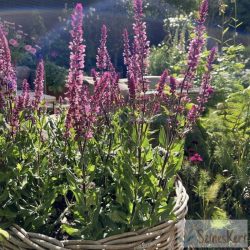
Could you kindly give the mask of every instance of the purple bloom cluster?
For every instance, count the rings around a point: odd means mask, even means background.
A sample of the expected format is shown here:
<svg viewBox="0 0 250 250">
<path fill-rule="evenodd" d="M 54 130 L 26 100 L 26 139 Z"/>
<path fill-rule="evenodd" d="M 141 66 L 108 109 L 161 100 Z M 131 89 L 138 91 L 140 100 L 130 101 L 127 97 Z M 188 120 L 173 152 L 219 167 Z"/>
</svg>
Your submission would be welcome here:
<svg viewBox="0 0 250 250">
<path fill-rule="evenodd" d="M 68 91 L 66 95 L 69 101 L 69 108 L 66 119 L 66 132 L 68 136 L 70 128 L 75 127 L 79 120 L 80 114 L 80 105 L 79 105 L 81 90 L 82 92 L 83 78 L 83 74 L 85 51 L 85 46 L 81 43 L 83 43 L 83 30 L 82 26 L 83 18 L 83 9 L 81 4 L 77 4 L 72 15 L 72 22 L 71 20 L 72 29 L 70 32 L 72 40 L 69 45 L 70 51 L 70 66 L 67 83 L 67 89 Z"/>
<path fill-rule="evenodd" d="M 44 68 L 44 63 L 42 59 L 38 64 L 36 72 L 35 85 L 35 91 L 33 103 L 33 107 L 36 109 L 38 109 L 40 104 L 43 97 L 44 91 L 44 75 L 45 77 Z"/>
<path fill-rule="evenodd" d="M 16 84 L 16 76 L 13 68 L 11 62 L 11 53 L 9 47 L 8 41 L 6 37 L 2 27 L 0 25 L 0 100 L 1 106 L 4 106 L 5 100 L 7 96 L 11 96 L 15 93 L 17 85 Z"/>
<path fill-rule="evenodd" d="M 100 47 L 98 48 L 97 63 L 97 68 L 101 72 L 91 71 L 94 78 L 95 84 L 95 95 L 93 96 L 93 100 L 95 104 L 95 107 L 97 107 L 97 100 L 99 100 L 99 105 L 101 105 L 101 110 L 107 114 L 115 106 L 119 107 L 122 102 L 122 100 L 118 83 L 119 79 L 119 75 L 117 74 L 113 65 L 106 46 L 107 42 L 107 28 L 104 24 L 102 27 L 101 34 Z M 101 89 L 103 91 L 98 91 Z"/>
<path fill-rule="evenodd" d="M 199 115 L 199 110 L 198 105 L 195 104 L 194 103 L 188 113 L 187 117 L 188 123 L 189 121 L 188 126 L 191 126 L 194 122 L 195 124 L 195 122 Z"/>
<path fill-rule="evenodd" d="M 170 78 L 170 90 L 171 94 L 175 94 L 176 88 L 177 88 L 177 84 L 176 80 L 172 75 Z"/>
<path fill-rule="evenodd" d="M 30 102 L 29 85 L 26 79 L 23 82 L 22 89 L 22 93 L 20 96 L 16 96 L 15 99 L 14 106 L 11 117 L 11 122 L 10 122 L 12 130 L 12 135 L 15 135 L 20 125 L 19 116 L 20 112 L 29 107 L 30 107 Z"/>
<path fill-rule="evenodd" d="M 211 81 L 211 76 L 212 64 L 215 58 L 216 53 L 216 49 L 215 48 L 211 49 L 211 50 L 207 60 L 206 70 L 204 74 L 203 74 L 201 87 L 200 90 L 199 96 L 197 97 L 198 105 L 193 105 L 191 109 L 188 114 L 188 119 L 190 127 L 197 119 L 204 110 L 204 106 L 208 101 L 208 100 L 212 93 L 213 95 L 213 88 L 210 83 Z"/>
<path fill-rule="evenodd" d="M 26 79 L 23 81 L 22 90 L 22 96 L 25 109 L 26 108 L 30 106 L 30 97 L 29 88 L 29 84 L 27 80 Z"/>
<path fill-rule="evenodd" d="M 70 50 L 70 66 L 67 83 L 67 96 L 69 103 L 69 108 L 66 119 L 65 123 L 66 131 L 66 136 L 69 136 L 71 127 L 76 131 L 76 138 L 90 138 L 92 134 L 91 130 L 92 128 L 92 123 L 95 119 L 91 105 L 91 100 L 88 88 L 83 85 L 83 73 L 85 53 L 85 45 L 83 45 L 83 7 L 79 2 L 76 6 L 72 15 L 72 21 L 71 23 L 72 29 L 70 32 L 72 41 L 71 41 L 69 46 Z"/>
<path fill-rule="evenodd" d="M 107 27 L 104 25 L 103 25 L 101 30 L 101 34 L 100 47 L 98 49 L 97 58 L 96 56 L 97 61 L 96 65 L 99 70 L 106 70 L 108 69 L 110 60 L 109 55 L 107 49 L 106 42 L 107 44 Z"/>
<path fill-rule="evenodd" d="M 143 9 L 142 0 L 134 0 L 134 25 L 133 23 L 134 38 L 131 50 L 129 44 L 128 32 L 125 30 L 123 35 L 124 41 L 124 62 L 127 67 L 128 83 L 131 94 L 132 92 L 131 98 L 133 96 L 133 92 L 139 93 L 143 92 L 144 94 L 148 89 L 147 82 L 145 81 L 144 76 L 147 71 L 147 63 L 149 52 L 149 42 L 147 38 L 146 28 L 146 24 L 143 20 L 144 15 L 143 14 Z"/>
<path fill-rule="evenodd" d="M 211 72 L 216 50 L 212 49 L 208 58 L 205 72 L 202 78 L 201 89 L 197 100 L 197 104 L 193 104 L 188 112 L 186 108 L 188 103 L 190 102 L 189 91 L 193 84 L 203 48 L 205 43 L 205 32 L 206 30 L 204 25 L 208 11 L 208 0 L 203 0 L 200 8 L 195 35 L 189 46 L 187 69 L 183 80 L 180 82 L 165 70 L 162 74 L 157 86 L 156 91 L 152 94 L 148 92 L 148 84 L 145 78 L 147 71 L 150 44 L 147 38 L 146 25 L 144 21 L 143 6 L 143 0 L 133 0 L 134 13 L 133 34 L 133 40 L 130 45 L 129 35 L 126 29 L 123 34 L 124 44 L 124 63 L 127 68 L 127 75 L 129 94 L 129 104 L 138 111 L 139 116 L 138 121 L 143 134 L 143 123 L 147 121 L 147 116 L 151 117 L 160 111 L 161 104 L 166 106 L 166 110 L 169 110 L 168 121 L 169 134 L 177 135 L 180 123 L 180 117 L 185 119 L 185 131 L 188 131 L 204 109 L 204 106 L 213 91 L 211 84 Z M 121 96 L 118 82 L 119 77 L 112 63 L 107 47 L 107 27 L 103 25 L 101 31 L 100 45 L 97 52 L 96 63 L 96 70 L 92 70 L 92 74 L 94 82 L 94 92 L 91 96 L 88 86 L 84 82 L 85 45 L 83 43 L 83 8 L 81 4 L 77 4 L 73 12 L 71 24 L 72 28 L 70 32 L 71 37 L 71 41 L 69 45 L 70 53 L 70 67 L 66 84 L 67 90 L 66 96 L 69 103 L 69 107 L 65 121 L 66 135 L 69 136 L 70 132 L 74 130 L 77 139 L 83 138 L 88 139 L 92 137 L 93 131 L 93 126 L 99 118 L 106 118 L 124 103 Z M 11 58 L 7 40 L 3 31 L 0 26 L 0 107 L 5 106 L 6 96 L 11 97 L 16 88 L 16 83 L 15 74 L 11 62 Z M 14 99 L 13 113 L 10 117 L 13 129 L 18 127 L 18 117 L 21 109 L 31 106 L 31 103 L 28 82 L 24 80 L 22 95 Z M 38 110 L 42 99 L 44 86 L 44 64 L 42 60 L 38 63 L 35 84 L 35 94 L 32 106 L 35 110 Z M 165 88 L 168 82 L 169 86 Z"/>
<path fill-rule="evenodd" d="M 216 48 L 211 49 L 211 50 L 207 60 L 206 70 L 202 78 L 202 82 L 200 92 L 198 97 L 197 100 L 199 104 L 199 110 L 202 112 L 204 110 L 204 106 L 207 102 L 209 98 L 214 91 L 213 88 L 210 83 L 211 81 L 211 76 L 212 64 L 215 58 L 216 52 Z"/>
<path fill-rule="evenodd" d="M 189 46 L 188 61 L 188 68 L 181 87 L 183 90 L 187 90 L 187 91 L 193 86 L 193 82 L 198 65 L 203 46 L 204 46 L 205 42 L 205 36 L 204 38 L 205 30 L 206 30 L 204 25 L 208 11 L 208 0 L 203 0 L 202 4 L 201 5 L 199 13 L 199 17 L 197 21 L 197 26 L 195 30 L 195 36 L 191 42 Z"/>
<path fill-rule="evenodd" d="M 168 75 L 168 71 L 166 70 L 165 69 L 161 76 L 160 80 L 157 86 L 157 91 L 159 96 L 161 96 L 163 93 L 164 87 L 166 83 Z"/>
<path fill-rule="evenodd" d="M 124 58 L 124 64 L 128 66 L 126 67 L 130 67 L 131 66 L 130 59 L 131 55 L 129 41 L 129 37 L 127 29 L 125 29 L 123 33 L 124 46 L 124 50 L 123 54 Z"/>
</svg>

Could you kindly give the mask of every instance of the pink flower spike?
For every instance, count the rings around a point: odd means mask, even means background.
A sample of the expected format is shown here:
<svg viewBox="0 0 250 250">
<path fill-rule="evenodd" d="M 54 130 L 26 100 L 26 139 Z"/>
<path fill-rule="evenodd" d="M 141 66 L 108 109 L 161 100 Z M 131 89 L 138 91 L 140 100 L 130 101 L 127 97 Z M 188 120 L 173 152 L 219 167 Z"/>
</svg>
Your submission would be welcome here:
<svg viewBox="0 0 250 250">
<path fill-rule="evenodd" d="M 26 109 L 30 104 L 30 97 L 29 88 L 29 84 L 27 80 L 26 79 L 23 81 L 22 90 L 23 104 Z"/>
<path fill-rule="evenodd" d="M 144 15 L 143 12 L 143 7 L 142 0 L 134 0 L 134 20 L 133 29 L 134 33 L 133 52 L 132 58 L 130 64 L 134 64 L 129 67 L 133 69 L 134 79 L 136 80 L 134 81 L 139 83 L 139 91 L 146 92 L 148 88 L 147 84 L 143 78 L 143 77 L 147 72 L 148 61 L 149 51 L 150 44 L 147 37 L 146 28 L 146 24 L 143 20 Z"/>
<path fill-rule="evenodd" d="M 127 67 L 129 65 L 130 61 L 131 53 L 129 43 L 129 41 L 128 32 L 126 28 L 123 33 L 124 49 L 123 55 L 124 57 L 124 63 Z"/>
<path fill-rule="evenodd" d="M 197 105 L 193 105 L 191 109 L 189 110 L 188 114 L 187 119 L 189 123 L 189 125 L 190 125 L 196 122 L 197 118 L 199 114 L 199 110 Z"/>
<path fill-rule="evenodd" d="M 107 27 L 104 25 L 103 25 L 101 30 L 101 34 L 100 47 L 98 49 L 97 58 L 96 56 L 97 61 L 96 65 L 99 70 L 106 70 L 108 66 L 108 61 L 109 57 L 106 45 L 107 41 Z"/>
<path fill-rule="evenodd" d="M 44 63 L 42 59 L 38 64 L 36 72 L 35 87 L 35 92 L 34 96 L 33 105 L 35 109 L 38 109 L 40 103 L 42 99 L 44 92 Z"/>
<path fill-rule="evenodd" d="M 139 19 L 143 17 L 143 7 L 142 0 L 134 0 L 134 10 L 136 15 L 135 17 Z"/>
<path fill-rule="evenodd" d="M 200 24 L 204 24 L 204 23 L 206 20 L 206 18 L 208 14 L 208 0 L 203 0 L 203 1 L 200 6 L 199 13 L 199 17 L 198 21 Z"/>
<path fill-rule="evenodd" d="M 133 74 L 131 74 L 130 76 L 129 74 L 128 81 L 129 94 L 130 100 L 134 100 L 136 95 L 136 87 L 135 80 Z"/>
<path fill-rule="evenodd" d="M 177 86 L 177 82 L 175 78 L 171 76 L 170 79 L 170 91 L 173 95 L 175 93 Z"/>
<path fill-rule="evenodd" d="M 0 84 L 0 89 L 6 89 L 8 94 L 13 94 L 16 90 L 16 76 L 11 61 L 11 54 L 8 41 L 4 33 L 3 28 L 0 24 L 0 69 L 2 82 Z M 5 94 L 1 93 L 1 103 L 4 103 Z"/>
<path fill-rule="evenodd" d="M 181 89 L 186 90 L 188 91 L 191 87 L 192 88 L 195 75 L 199 62 L 201 55 L 205 42 L 205 33 L 206 29 L 204 25 L 208 11 L 208 0 L 203 0 L 202 4 L 201 4 L 199 13 L 199 17 L 197 21 L 197 26 L 195 29 L 195 36 L 191 41 L 189 45 L 188 60 L 188 64 L 187 71 L 184 78 L 186 80 L 181 83 Z"/>
<path fill-rule="evenodd" d="M 164 88 L 165 85 L 167 80 L 168 75 L 168 71 L 166 70 L 164 70 L 164 72 L 162 74 L 159 82 L 157 88 L 158 95 L 162 95 Z"/>
<path fill-rule="evenodd" d="M 204 105 L 208 102 L 209 97 L 213 94 L 214 90 L 212 86 L 210 85 L 211 79 L 211 73 L 213 61 L 214 61 L 217 50 L 216 48 L 211 49 L 211 50 L 207 60 L 206 70 L 204 74 L 203 74 L 201 86 L 199 95 L 197 99 L 197 100 L 199 104 L 199 110 L 201 113 L 204 109 Z"/>
<path fill-rule="evenodd" d="M 85 52 L 85 45 L 83 45 L 83 9 L 81 4 L 77 4 L 73 12 L 71 21 L 72 29 L 70 32 L 71 36 L 71 41 L 69 46 L 70 50 L 70 66 L 67 83 L 67 92 L 66 96 L 69 101 L 69 107 L 66 118 L 65 125 L 66 130 L 65 133 L 66 137 L 70 136 L 70 129 L 74 129 L 76 133 L 75 139 L 90 139 L 92 136 L 92 127 L 95 120 L 95 115 L 93 109 L 91 105 L 91 100 L 88 88 L 87 86 L 83 84 L 83 75 Z"/>
</svg>

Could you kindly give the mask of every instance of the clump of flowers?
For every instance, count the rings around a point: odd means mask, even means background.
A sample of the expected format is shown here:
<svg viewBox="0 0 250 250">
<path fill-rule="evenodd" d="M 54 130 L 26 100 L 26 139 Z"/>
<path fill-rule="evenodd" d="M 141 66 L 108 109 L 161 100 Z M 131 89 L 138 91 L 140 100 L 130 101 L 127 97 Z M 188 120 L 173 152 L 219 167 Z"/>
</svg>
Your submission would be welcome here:
<svg viewBox="0 0 250 250">
<path fill-rule="evenodd" d="M 197 164 L 203 162 L 203 158 L 197 153 L 193 154 L 195 155 L 189 157 L 189 161 L 192 163 Z"/>
<path fill-rule="evenodd" d="M 90 117 L 91 111 L 89 102 L 90 100 L 87 88 L 83 84 L 83 74 L 85 51 L 85 45 L 83 45 L 83 29 L 82 25 L 83 21 L 83 9 L 81 4 L 77 4 L 77 5 L 72 16 L 72 29 L 70 32 L 72 41 L 69 46 L 71 51 L 70 56 L 70 66 L 68 78 L 67 82 L 67 86 L 68 90 L 67 95 L 69 102 L 69 109 L 67 114 L 66 123 L 66 135 L 68 136 L 72 127 L 77 131 L 77 137 L 87 137 L 91 134 L 90 129 L 91 126 L 90 121 L 84 119 Z M 83 133 L 84 128 L 87 130 L 85 136 Z M 85 120 L 88 125 L 87 128 L 85 126 Z M 84 124 L 81 123 L 84 122 Z"/>
<path fill-rule="evenodd" d="M 42 59 L 38 64 L 36 73 L 35 86 L 35 92 L 34 96 L 33 105 L 35 109 L 38 109 L 40 103 L 41 103 L 44 91 L 44 78 L 45 74 L 44 69 L 44 63 Z"/>
</svg>

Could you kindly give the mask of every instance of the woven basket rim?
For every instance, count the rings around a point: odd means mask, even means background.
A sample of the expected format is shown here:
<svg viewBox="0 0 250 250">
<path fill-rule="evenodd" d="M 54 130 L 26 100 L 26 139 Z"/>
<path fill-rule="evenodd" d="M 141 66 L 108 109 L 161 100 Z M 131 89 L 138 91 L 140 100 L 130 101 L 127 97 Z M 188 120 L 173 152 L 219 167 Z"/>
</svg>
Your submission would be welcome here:
<svg viewBox="0 0 250 250">
<path fill-rule="evenodd" d="M 162 246 L 156 249 L 182 249 L 182 244 L 179 239 L 179 243 L 175 240 L 183 234 L 185 223 L 185 217 L 188 208 L 187 203 L 189 198 L 183 185 L 181 180 L 178 176 L 175 182 L 175 190 L 176 194 L 174 207 L 172 211 L 176 215 L 176 220 L 169 220 L 158 224 L 154 226 L 145 228 L 134 232 L 128 232 L 104 238 L 100 240 L 92 241 L 94 240 L 59 240 L 42 234 L 27 232 L 22 228 L 15 224 L 8 229 L 9 237 L 1 243 L 5 248 L 2 249 L 9 249 L 13 250 L 17 249 L 34 249 L 43 250 L 47 249 L 56 250 L 85 249 L 155 249 L 154 246 Z M 172 247 L 174 243 L 176 247 Z"/>
</svg>

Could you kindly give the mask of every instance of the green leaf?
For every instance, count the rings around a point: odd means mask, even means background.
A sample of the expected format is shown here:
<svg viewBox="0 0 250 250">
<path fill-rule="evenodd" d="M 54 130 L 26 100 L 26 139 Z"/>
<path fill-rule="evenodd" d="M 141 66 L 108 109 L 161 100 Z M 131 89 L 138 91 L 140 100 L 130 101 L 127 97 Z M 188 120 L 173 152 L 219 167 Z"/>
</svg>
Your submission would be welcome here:
<svg viewBox="0 0 250 250">
<path fill-rule="evenodd" d="M 16 218 L 17 214 L 17 212 L 14 212 L 7 208 L 3 208 L 5 209 L 0 209 L 0 217 L 5 217 L 9 219 Z"/>
<path fill-rule="evenodd" d="M 119 210 L 112 210 L 114 211 L 110 211 L 112 212 L 108 215 L 110 219 L 114 222 L 126 223 L 128 222 L 128 218 L 127 214 Z"/>
<path fill-rule="evenodd" d="M 10 236 L 9 233 L 1 228 L 0 229 L 0 242 L 6 239 L 9 239 Z"/>
<path fill-rule="evenodd" d="M 65 224 L 61 225 L 61 227 L 62 231 L 67 233 L 68 235 L 73 236 L 79 236 L 81 234 L 80 230 L 69 225 Z"/>
<path fill-rule="evenodd" d="M 224 35 L 228 32 L 229 28 L 228 26 L 227 28 L 223 30 L 223 35 Z"/>
<path fill-rule="evenodd" d="M 167 145 L 167 136 L 165 130 L 163 126 L 160 127 L 159 140 L 160 146 L 164 147 L 164 149 Z"/>
<path fill-rule="evenodd" d="M 89 164 L 88 167 L 88 172 L 90 173 L 95 171 L 95 165 L 91 164 Z"/>
<path fill-rule="evenodd" d="M 21 172 L 22 168 L 22 166 L 19 162 L 16 167 L 19 172 Z"/>
</svg>

